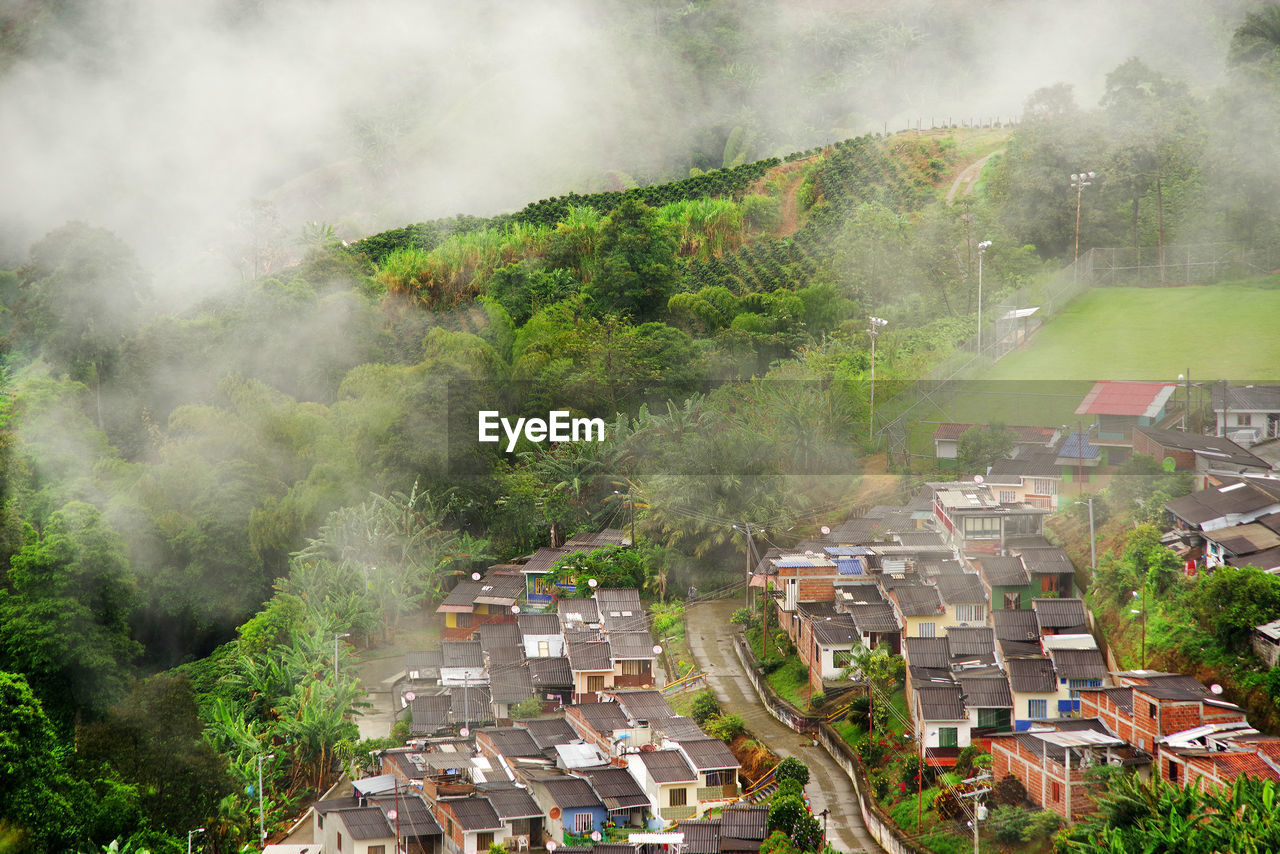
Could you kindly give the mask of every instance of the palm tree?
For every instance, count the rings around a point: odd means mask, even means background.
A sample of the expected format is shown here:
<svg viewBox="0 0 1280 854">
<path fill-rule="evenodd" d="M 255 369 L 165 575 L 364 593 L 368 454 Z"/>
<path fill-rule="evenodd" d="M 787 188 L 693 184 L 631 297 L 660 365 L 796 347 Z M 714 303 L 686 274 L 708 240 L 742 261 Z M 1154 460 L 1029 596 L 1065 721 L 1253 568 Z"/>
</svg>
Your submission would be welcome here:
<svg viewBox="0 0 1280 854">
<path fill-rule="evenodd" d="M 1234 34 L 1229 48 L 1228 57 L 1230 64 L 1238 66 L 1252 66 L 1274 73 L 1280 68 L 1280 5 L 1271 2 L 1255 12 L 1247 14 L 1244 21 Z"/>
</svg>

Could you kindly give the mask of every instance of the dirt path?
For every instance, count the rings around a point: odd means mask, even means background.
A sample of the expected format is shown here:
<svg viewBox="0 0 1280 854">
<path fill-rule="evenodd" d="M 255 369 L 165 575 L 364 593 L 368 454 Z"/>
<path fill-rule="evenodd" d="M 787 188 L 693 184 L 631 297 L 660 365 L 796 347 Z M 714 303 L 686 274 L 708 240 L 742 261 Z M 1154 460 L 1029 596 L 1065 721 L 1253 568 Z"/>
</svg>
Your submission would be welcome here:
<svg viewBox="0 0 1280 854">
<path fill-rule="evenodd" d="M 742 717 L 755 737 L 781 756 L 794 756 L 810 767 L 811 779 L 807 789 L 814 814 L 829 808 L 828 836 L 834 847 L 841 852 L 878 852 L 882 850 L 867 832 L 862 822 L 856 796 L 848 777 L 823 749 L 777 721 L 760 703 L 733 649 L 728 617 L 743 603 L 737 599 L 698 603 L 687 611 L 686 620 L 690 649 L 707 674 L 708 683 L 714 691 L 722 707 Z"/>
<path fill-rule="evenodd" d="M 953 183 L 946 196 L 946 203 L 949 205 L 953 203 L 956 196 L 960 194 L 962 189 L 965 196 L 972 193 L 982 169 L 991 157 L 1003 153 L 1004 149 L 1000 149 L 976 161 L 961 171 Z"/>
</svg>

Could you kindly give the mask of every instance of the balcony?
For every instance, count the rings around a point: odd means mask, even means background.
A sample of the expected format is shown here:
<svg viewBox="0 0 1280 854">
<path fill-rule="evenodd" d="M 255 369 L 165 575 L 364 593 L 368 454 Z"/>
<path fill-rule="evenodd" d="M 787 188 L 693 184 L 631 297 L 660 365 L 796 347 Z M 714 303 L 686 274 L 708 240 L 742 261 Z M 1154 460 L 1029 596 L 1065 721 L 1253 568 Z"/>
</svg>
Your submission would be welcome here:
<svg viewBox="0 0 1280 854">
<path fill-rule="evenodd" d="M 698 787 L 696 791 L 696 795 L 699 802 L 703 802 L 725 800 L 730 800 L 738 797 L 740 793 L 738 785 L 733 783 L 720 786 L 714 786 Z"/>
<path fill-rule="evenodd" d="M 661 808 L 659 813 L 661 818 L 665 821 L 671 822 L 692 819 L 696 814 L 696 808 L 693 806 L 674 806 L 670 807 Z"/>
</svg>

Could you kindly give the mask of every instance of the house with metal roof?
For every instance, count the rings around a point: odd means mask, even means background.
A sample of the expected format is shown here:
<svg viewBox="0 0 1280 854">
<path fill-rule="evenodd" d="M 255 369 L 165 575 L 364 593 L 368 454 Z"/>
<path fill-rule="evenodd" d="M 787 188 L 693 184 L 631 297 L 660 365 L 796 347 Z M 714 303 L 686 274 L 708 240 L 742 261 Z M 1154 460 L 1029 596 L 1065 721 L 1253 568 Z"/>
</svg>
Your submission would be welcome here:
<svg viewBox="0 0 1280 854">
<path fill-rule="evenodd" d="M 924 748 L 926 761 L 931 765 L 948 767 L 954 764 L 961 748 L 969 746 L 972 722 L 963 698 L 963 690 L 959 684 L 922 684 L 914 687 L 914 709 L 915 731 L 917 742 Z"/>
<path fill-rule="evenodd" d="M 1280 385 L 1231 385 L 1224 383 L 1212 385 L 1210 395 L 1211 405 L 1215 418 L 1215 435 L 1229 438 L 1247 447 L 1280 436 Z"/>
<path fill-rule="evenodd" d="M 567 657 L 529 658 L 526 663 L 534 690 L 543 701 L 544 712 L 572 703 L 574 682 L 572 671 Z"/>
<path fill-rule="evenodd" d="M 463 797 L 440 797 L 432 802 L 434 816 L 444 832 L 446 854 L 486 854 L 491 844 L 506 845 L 510 835 L 510 828 L 499 816 L 488 799 L 479 795 L 474 794 Z"/>
<path fill-rule="evenodd" d="M 344 807 L 331 809 L 317 809 L 314 815 L 313 830 L 319 834 L 314 838 L 322 840 L 326 850 L 350 852 L 368 852 L 371 847 L 382 846 L 384 852 L 397 850 L 395 831 L 383 812 L 375 806 L 365 805 L 344 805 Z"/>
<path fill-rule="evenodd" d="M 530 614 L 520 613 L 517 617 L 517 625 L 526 658 L 537 658 L 556 657 L 564 655 L 564 640 L 559 620 L 555 613 Z"/>
<path fill-rule="evenodd" d="M 1178 387 L 1176 383 L 1129 381 L 1099 381 L 1091 388 L 1075 411 L 1078 416 L 1093 416 L 1097 435 L 1097 443 L 1111 448 L 1124 449 L 1124 453 L 1107 460 L 1113 464 L 1122 462 L 1132 444 L 1133 429 L 1139 426 L 1152 426 L 1165 427 L 1182 414 L 1173 412 L 1172 403 L 1174 393 Z"/>
<path fill-rule="evenodd" d="M 951 657 L 950 666 L 957 673 L 990 667 L 996 664 L 996 655 L 994 630 L 987 626 L 949 626 L 944 629 Z"/>
<path fill-rule="evenodd" d="M 487 783 L 477 786 L 477 793 L 487 799 L 500 819 L 508 827 L 508 838 L 517 852 L 537 847 L 543 838 L 544 817 L 542 809 L 536 802 L 523 784 L 507 783 Z"/>
<path fill-rule="evenodd" d="M 1089 785 L 1085 773 L 1088 768 L 1102 765 L 1127 766 L 1142 765 L 1149 761 L 1122 740 L 1107 732 L 1096 720 L 1057 721 L 1031 730 L 992 736 L 993 777 L 999 780 L 1010 774 L 1022 782 L 1032 803 L 1056 813 L 1068 823 L 1096 810 L 1093 795 L 1097 790 Z"/>
<path fill-rule="evenodd" d="M 675 749 L 651 750 L 628 754 L 626 770 L 633 776 L 649 798 L 654 807 L 653 811 L 664 821 L 671 822 L 695 817 L 700 813 L 697 792 L 700 782 L 699 775 L 690 765 L 681 751 Z"/>
<path fill-rule="evenodd" d="M 440 683 L 445 686 L 482 685 L 488 681 L 482 647 L 480 641 L 445 641 L 440 644 L 442 653 Z"/>
<path fill-rule="evenodd" d="M 1173 459 L 1175 470 L 1194 472 L 1202 484 L 1210 472 L 1220 474 L 1265 473 L 1271 470 L 1271 464 L 1227 438 L 1149 427 L 1137 427 L 1134 432 L 1133 445 L 1134 453 L 1152 457 L 1158 461 Z"/>
<path fill-rule="evenodd" d="M 741 765 L 726 745 L 718 739 L 703 736 L 696 738 L 686 738 L 676 741 L 675 745 L 698 776 L 697 798 L 699 813 L 731 802 L 739 797 L 738 774 Z"/>
<path fill-rule="evenodd" d="M 903 638 L 935 637 L 941 634 L 940 629 L 945 623 L 947 614 L 936 586 L 917 583 L 905 583 L 899 585 L 895 584 L 888 592 L 888 600 L 893 604 L 898 621 L 902 628 Z"/>
<path fill-rule="evenodd" d="M 934 483 L 934 512 L 936 523 L 950 544 L 960 551 L 995 553 L 1004 547 L 1007 539 L 1019 536 L 1040 534 L 1048 510 L 1025 503 L 1001 503 L 988 485 L 969 482 Z"/>
<path fill-rule="evenodd" d="M 992 612 L 996 643 L 1000 658 L 1006 662 L 1016 658 L 1038 658 L 1044 655 L 1041 645 L 1039 625 L 1034 612 L 1030 610 L 1003 609 Z"/>
<path fill-rule="evenodd" d="M 621 767 L 611 766 L 577 770 L 572 773 L 586 779 L 605 805 L 608 812 L 608 820 L 618 827 L 641 828 L 645 826 L 645 818 L 651 807 L 649 798 L 634 777 Z"/>
<path fill-rule="evenodd" d="M 1031 598 L 1039 593 L 1038 584 L 1033 586 L 1031 578 L 1020 558 L 1015 555 L 1003 555 L 966 552 L 964 556 L 967 564 L 976 570 L 988 593 L 991 612 L 1006 610 L 1029 609 Z"/>
<path fill-rule="evenodd" d="M 988 594 L 978 574 L 966 572 L 955 572 L 936 576 L 933 581 L 944 606 L 946 614 L 944 625 L 954 625 L 965 626 L 986 624 Z"/>
<path fill-rule="evenodd" d="M 1045 656 L 1009 659 L 1005 663 L 1013 706 L 1013 726 L 1016 731 L 1028 730 L 1034 723 L 1061 716 L 1057 706 L 1059 684 L 1051 660 Z"/>
<path fill-rule="evenodd" d="M 610 644 L 599 632 L 585 631 L 566 631 L 566 651 L 574 681 L 574 702 L 594 700 L 600 692 L 615 687 L 614 675 L 615 671 Z"/>
<path fill-rule="evenodd" d="M 934 433 L 935 456 L 940 459 L 956 459 L 958 455 L 958 443 L 963 434 L 976 426 L 990 426 L 965 423 L 944 422 L 939 424 Z M 1004 426 L 1015 438 L 1015 447 L 1046 448 L 1057 438 L 1057 431 L 1052 427 L 1029 426 Z"/>
<path fill-rule="evenodd" d="M 1072 635 L 1057 635 L 1041 637 L 1047 656 L 1052 660 L 1059 687 L 1058 709 L 1060 716 L 1080 712 L 1080 692 L 1085 689 L 1101 687 L 1110 680 L 1105 662 L 1092 636 L 1087 634 Z"/>
<path fill-rule="evenodd" d="M 524 580 L 518 572 L 510 569 L 490 569 L 479 581 L 461 580 L 436 609 L 445 616 L 445 626 L 442 633 L 443 638 L 451 640 L 468 639 L 479 625 L 495 622 L 514 622 L 515 618 L 512 608 L 524 597 Z"/>
<path fill-rule="evenodd" d="M 545 755 L 550 757 L 554 756 L 554 752 L 548 754 L 548 750 L 559 744 L 567 744 L 581 739 L 563 717 L 544 717 L 540 718 L 518 720 L 513 722 L 514 727 L 527 730 L 537 746 Z"/>
<path fill-rule="evenodd" d="M 998 460 L 989 467 L 984 480 L 995 491 L 997 499 L 1005 503 L 1025 503 L 1052 511 L 1058 509 L 1062 499 L 1060 495 L 1063 473 L 1057 450 L 1049 450 L 1026 455 L 1020 454 L 1012 459 Z M 1060 449 L 1064 442 L 1057 439 L 1053 447 Z"/>
<path fill-rule="evenodd" d="M 803 617 L 799 622 L 801 626 L 797 647 L 808 668 L 810 684 L 820 691 L 823 683 L 837 681 L 845 669 L 851 664 L 856 650 L 863 647 L 862 636 L 852 616 L 845 614 Z"/>
<path fill-rule="evenodd" d="M 970 720 L 970 732 L 972 736 L 986 737 L 994 733 L 1012 731 L 1013 701 L 1008 680 L 1004 674 L 998 673 L 991 675 L 966 675 L 962 673 L 957 677 L 962 693 L 962 698 Z"/>
<path fill-rule="evenodd" d="M 545 828 L 552 839 L 567 844 L 571 842 L 565 835 L 587 836 L 604 826 L 608 819 L 608 808 L 586 779 L 564 773 L 538 772 L 523 778 L 535 800 L 543 810 L 546 817 Z"/>
<path fill-rule="evenodd" d="M 1041 635 L 1072 634 L 1083 634 L 1089 632 L 1088 618 L 1085 611 L 1083 600 L 1072 598 L 1042 598 L 1031 601 Z"/>
</svg>

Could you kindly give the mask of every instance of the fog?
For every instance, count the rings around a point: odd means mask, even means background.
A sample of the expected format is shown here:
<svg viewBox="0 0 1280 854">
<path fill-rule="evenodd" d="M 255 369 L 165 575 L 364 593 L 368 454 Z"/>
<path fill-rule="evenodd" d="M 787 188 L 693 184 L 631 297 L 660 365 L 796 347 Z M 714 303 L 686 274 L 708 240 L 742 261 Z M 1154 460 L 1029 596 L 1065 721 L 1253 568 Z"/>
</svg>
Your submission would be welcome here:
<svg viewBox="0 0 1280 854">
<path fill-rule="evenodd" d="M 669 2 L 458 3 L 382 0 L 357 4 L 292 0 L 131 0 L 68 13 L 59 3 L 27 1 L 2 12 L 10 25 L 0 80 L 0 119 L 6 156 L 0 160 L 0 260 L 18 262 L 34 239 L 70 219 L 114 229 L 155 270 L 160 291 L 201 290 L 233 270 L 252 225 L 250 200 L 270 201 L 289 236 L 310 221 L 328 222 L 348 240 L 390 226 L 460 213 L 490 215 L 550 195 L 622 181 L 676 177 L 719 156 L 729 129 L 744 126 L 753 158 L 807 147 L 854 134 L 922 123 L 1015 117 L 1032 90 L 1061 80 L 1073 83 L 1082 104 L 1096 101 L 1106 72 L 1131 55 L 1197 87 L 1212 86 L 1219 77 L 1230 31 L 1239 21 L 1239 2 L 904 2 Z"/>
</svg>

